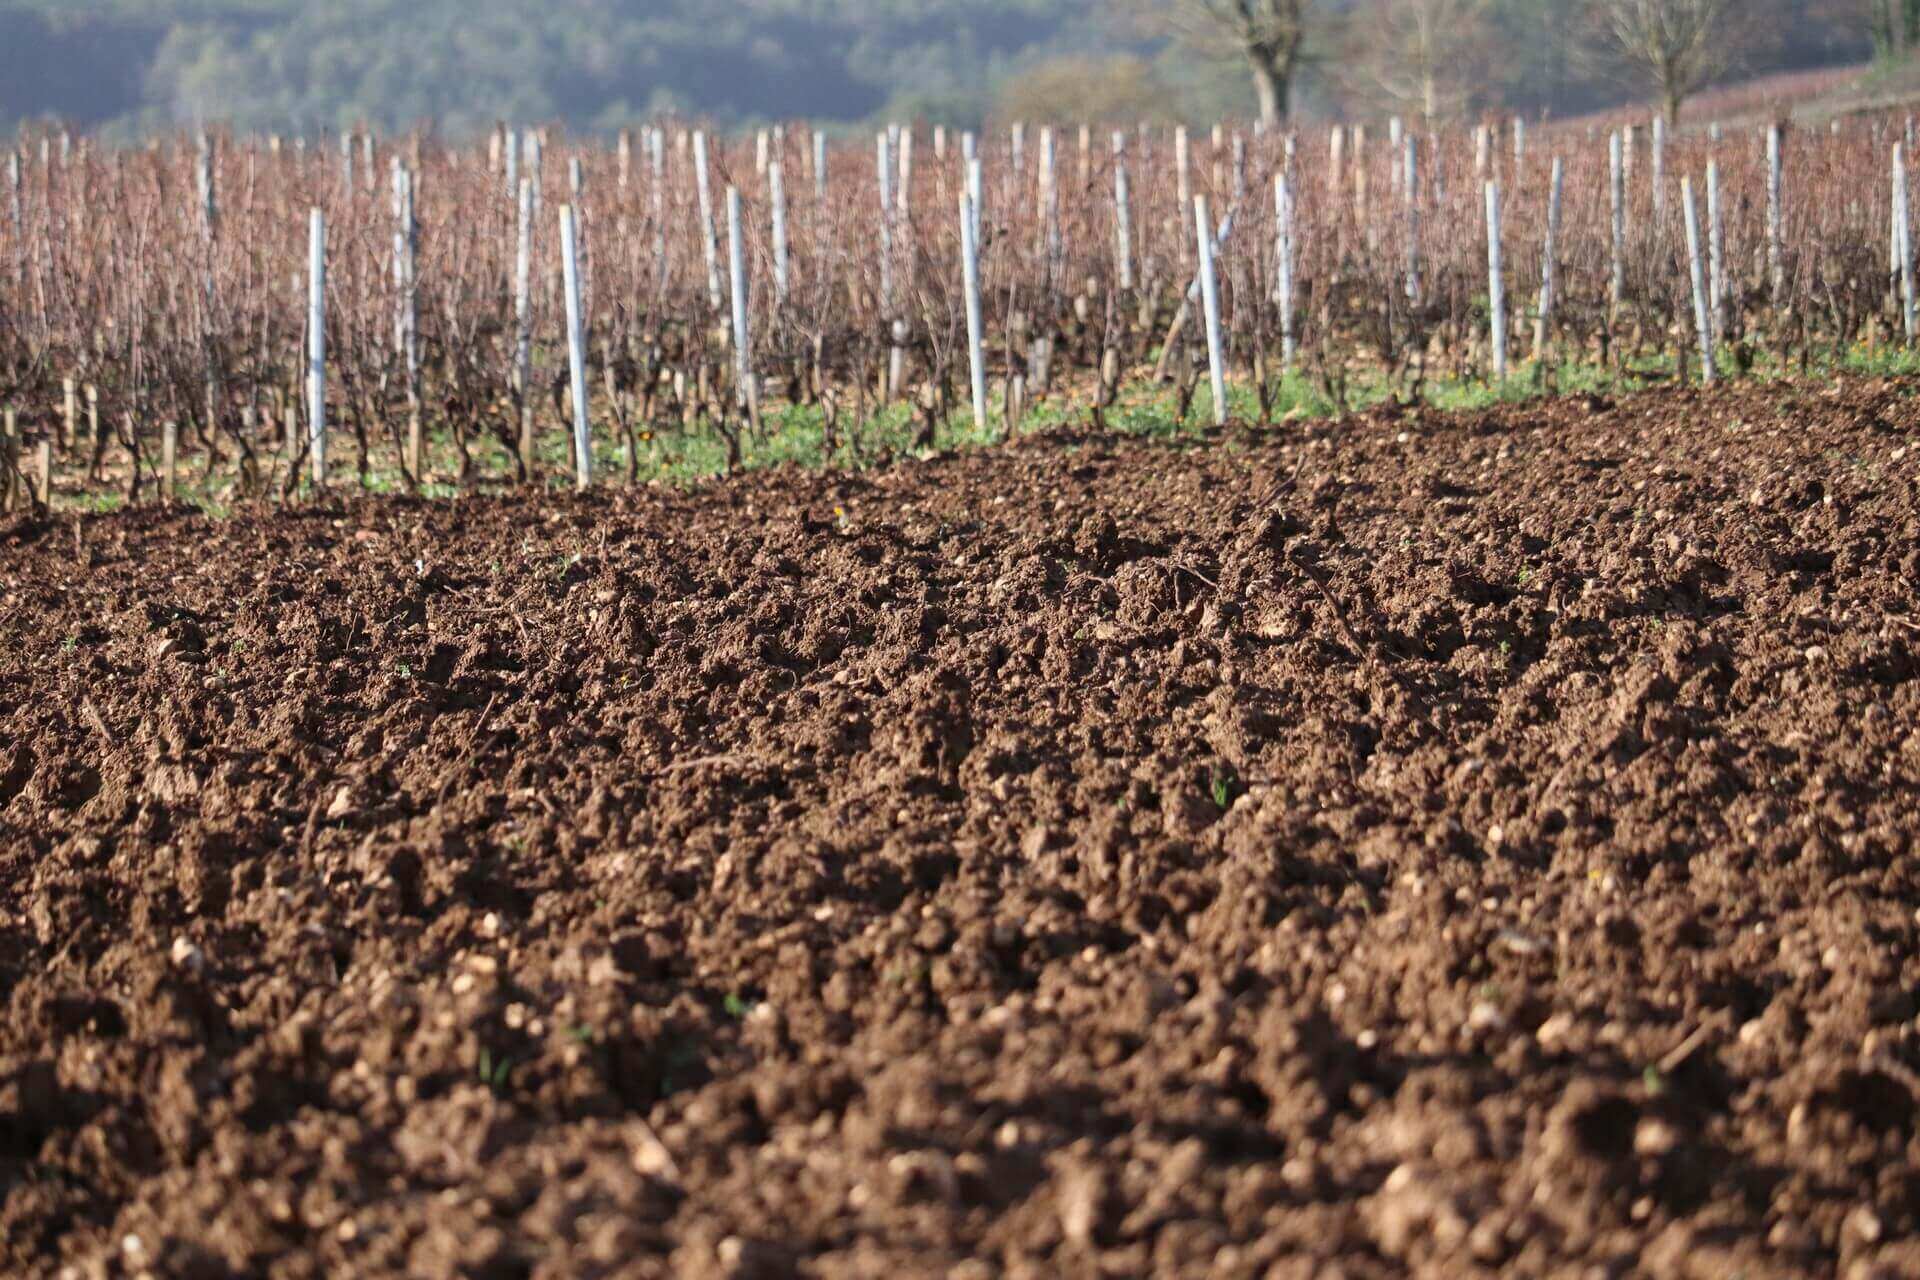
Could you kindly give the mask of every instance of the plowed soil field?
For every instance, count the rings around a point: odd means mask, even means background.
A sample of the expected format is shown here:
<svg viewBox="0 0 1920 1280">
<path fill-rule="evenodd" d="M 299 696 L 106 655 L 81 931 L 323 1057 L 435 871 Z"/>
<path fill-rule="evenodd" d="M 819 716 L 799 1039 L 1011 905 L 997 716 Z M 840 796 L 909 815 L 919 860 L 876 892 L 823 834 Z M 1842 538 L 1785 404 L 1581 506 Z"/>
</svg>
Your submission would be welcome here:
<svg viewBox="0 0 1920 1280">
<path fill-rule="evenodd" d="M 693 490 L 451 501 L 346 500 L 223 522 L 165 510 L 0 527 L 0 1272 L 84 1276 L 1028 1276 L 1920 1276 L 1920 483 L 1920 404 L 1909 385 L 1856 383 L 1538 403 L 1462 419 L 1417 412 L 1222 434 L 1186 447 L 1063 434 L 861 474 L 750 474 Z"/>
</svg>

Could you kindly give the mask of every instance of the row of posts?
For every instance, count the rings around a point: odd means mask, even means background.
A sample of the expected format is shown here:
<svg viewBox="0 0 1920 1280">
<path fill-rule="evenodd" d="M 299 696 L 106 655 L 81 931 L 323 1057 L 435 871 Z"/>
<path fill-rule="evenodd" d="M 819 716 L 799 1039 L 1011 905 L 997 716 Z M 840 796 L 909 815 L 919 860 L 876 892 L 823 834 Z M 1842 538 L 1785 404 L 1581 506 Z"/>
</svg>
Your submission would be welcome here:
<svg viewBox="0 0 1920 1280">
<path fill-rule="evenodd" d="M 1718 163 L 1708 161 L 1704 234 L 1691 176 L 1680 182 L 1690 287 L 1703 382 L 1715 382 L 1714 353 L 1727 287 Z M 1216 258 L 1235 218 L 1232 210 L 1216 229 L 1204 194 L 1190 193 L 1185 129 L 1175 133 L 1183 200 L 1191 201 L 1195 222 L 1196 274 L 1187 294 L 1203 307 L 1216 423 L 1227 420 L 1227 396 Z M 401 306 L 395 320 L 397 345 L 405 354 L 410 410 L 409 463 L 417 476 L 423 453 L 415 302 L 415 176 L 394 158 L 395 274 Z M 967 176 L 959 207 L 973 416 L 978 428 L 988 422 L 979 252 L 983 173 L 973 134 L 961 138 Z M 311 476 L 319 484 L 326 475 L 326 226 L 323 211 L 314 208 L 310 226 L 307 396 Z M 591 483 L 579 240 L 574 204 L 559 210 L 577 485 Z M 524 403 L 531 373 L 530 274 L 538 185 L 520 176 L 518 138 L 508 134 L 504 167 L 520 204 L 515 292 L 515 380 Z M 740 392 L 757 415 L 740 192 L 731 185 L 726 191 L 728 302 Z M 1906 338 L 1912 342 L 1919 325 L 1904 144 L 1893 147 L 1888 276 L 1896 289 Z M 1285 368 L 1296 360 L 1295 293 L 1297 234 L 1290 162 L 1274 178 L 1276 282 Z M 878 135 L 883 297 L 892 299 L 891 246 L 896 217 L 904 223 L 912 160 L 912 133 Z M 1501 250 L 1501 187 L 1492 178 L 1484 183 L 1492 375 L 1507 377 L 1509 319 Z M 1611 298 L 1617 304 L 1624 293 L 1628 182 L 1633 151 L 1630 130 L 1609 135 Z M 1780 127 L 1767 129 L 1766 247 L 1769 272 L 1777 293 L 1784 288 L 1783 184 Z M 1535 321 L 1535 350 L 1543 350 L 1555 303 L 1557 242 L 1564 177 L 1562 161 L 1552 160 L 1542 281 Z M 709 299 L 717 310 L 723 300 L 705 133 L 691 136 Z M 1116 259 L 1121 287 L 1133 285 L 1132 218 L 1124 132 L 1112 136 Z M 1047 261 L 1062 257 L 1052 130 L 1042 133 L 1039 195 Z M 777 155 L 763 166 L 771 195 L 774 289 L 784 296 L 788 274 L 784 175 Z M 197 175 L 205 235 L 211 243 L 218 221 L 209 144 L 202 140 Z M 1409 134 L 1396 139 L 1405 157 L 1396 174 L 1414 217 L 1419 168 L 1417 140 Z M 1664 129 L 1655 121 L 1651 157 L 1656 218 L 1664 203 Z M 1417 224 L 1410 221 L 1406 289 L 1416 299 L 1420 289 Z M 825 136 L 814 134 L 813 177 L 818 195 L 826 186 Z M 664 133 L 650 129 L 645 138 L 656 180 L 664 169 Z M 888 378 L 897 387 L 905 335 L 896 324 Z M 1489 132 L 1482 129 L 1477 146 L 1477 168 L 1487 171 Z M 522 456 L 531 455 L 531 415 L 522 410 Z M 1338 171 L 1344 132 L 1333 136 L 1333 168 Z M 538 135 L 529 135 L 530 162 L 538 165 Z M 629 142 L 622 138 L 622 177 L 630 164 Z M 1524 130 L 1515 129 L 1516 160 L 1525 146 Z M 571 173 L 576 200 L 581 182 L 577 158 Z M 658 214 L 662 183 L 654 182 Z M 209 395 L 216 393 L 209 361 Z M 211 301 L 211 270 L 204 283 Z"/>
</svg>

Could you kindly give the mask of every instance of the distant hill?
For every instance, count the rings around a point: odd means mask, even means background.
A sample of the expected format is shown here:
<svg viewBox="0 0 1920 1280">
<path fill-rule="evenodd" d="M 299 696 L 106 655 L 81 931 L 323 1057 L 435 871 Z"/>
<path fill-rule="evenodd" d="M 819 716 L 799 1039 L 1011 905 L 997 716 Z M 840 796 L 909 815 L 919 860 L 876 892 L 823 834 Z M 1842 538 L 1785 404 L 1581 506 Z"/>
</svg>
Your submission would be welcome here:
<svg viewBox="0 0 1920 1280">
<path fill-rule="evenodd" d="M 1231 61 L 1212 64 L 1144 42 L 1135 30 L 1109 17 L 1107 0 L 550 0 L 536 5 L 520 0 L 0 0 L 0 126 L 51 116 L 123 136 L 217 119 L 248 129 L 311 131 L 370 123 L 391 129 L 429 120 L 453 135 L 474 132 L 499 119 L 563 121 L 576 128 L 613 129 L 665 111 L 708 117 L 728 126 L 796 116 L 852 125 L 889 116 L 974 125 L 1046 67 L 1049 105 L 1078 101 L 1070 69 L 1108 66 L 1120 54 L 1141 116 L 1201 118 L 1253 109 L 1243 70 Z M 1565 114 L 1606 109 L 1631 91 L 1582 64 L 1573 46 L 1588 0 L 1488 0 L 1488 72 L 1472 108 Z M 1863 60 L 1870 50 L 1854 13 L 1823 0 L 1765 0 L 1793 17 L 1758 72 Z M 1380 0 L 1318 0 L 1331 19 L 1297 101 L 1310 115 L 1360 107 L 1343 97 L 1341 71 Z M 1105 83 L 1086 85 L 1086 98 L 1113 103 Z"/>
</svg>

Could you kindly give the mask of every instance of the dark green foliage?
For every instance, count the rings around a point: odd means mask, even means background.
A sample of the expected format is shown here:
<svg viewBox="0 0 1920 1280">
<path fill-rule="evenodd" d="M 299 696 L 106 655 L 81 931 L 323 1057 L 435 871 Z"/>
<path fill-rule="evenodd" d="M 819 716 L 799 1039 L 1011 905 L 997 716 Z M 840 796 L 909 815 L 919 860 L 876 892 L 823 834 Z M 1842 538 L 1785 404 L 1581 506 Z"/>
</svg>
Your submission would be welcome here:
<svg viewBox="0 0 1920 1280">
<path fill-rule="evenodd" d="M 799 116 L 852 121 L 874 116 L 892 103 L 977 122 L 992 93 L 992 78 L 1048 52 L 1098 46 L 1111 36 L 1084 0 L 558 0 L 538 5 L 492 0 L 0 0 L 0 121 L 40 114 L 132 126 L 218 118 L 256 129 L 334 129 L 369 122 L 393 129 L 431 118 L 451 133 L 470 133 L 500 119 L 565 121 L 577 127 L 612 129 L 666 109 L 708 116 L 730 123 Z"/>
</svg>

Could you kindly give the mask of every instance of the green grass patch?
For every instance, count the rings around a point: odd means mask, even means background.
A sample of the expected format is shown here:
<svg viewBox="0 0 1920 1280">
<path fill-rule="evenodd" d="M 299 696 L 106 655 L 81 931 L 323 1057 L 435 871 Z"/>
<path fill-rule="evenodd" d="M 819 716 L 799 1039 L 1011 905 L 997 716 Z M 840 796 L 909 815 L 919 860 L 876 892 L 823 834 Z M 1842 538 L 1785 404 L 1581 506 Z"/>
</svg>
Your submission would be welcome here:
<svg viewBox="0 0 1920 1280">
<path fill-rule="evenodd" d="M 1376 372 L 1350 372 L 1337 397 L 1320 378 L 1296 369 L 1271 382 L 1264 416 L 1254 387 L 1229 379 L 1228 417 L 1237 422 L 1278 425 L 1329 418 L 1411 400 L 1444 412 L 1473 412 L 1558 394 L 1622 395 L 1674 383 L 1673 354 L 1658 353 L 1607 366 L 1584 360 L 1517 362 L 1506 379 L 1430 377 L 1417 385 Z M 862 423 L 845 411 L 831 435 L 822 409 L 804 404 L 769 405 L 759 431 L 741 430 L 738 455 L 743 470 L 782 466 L 859 471 L 922 453 L 922 418 L 905 403 L 881 407 Z M 1126 382 L 1102 415 L 1107 431 L 1121 437 L 1193 447 L 1209 440 L 1214 417 L 1211 389 L 1203 373 L 1183 418 L 1176 389 L 1141 378 Z M 437 499 L 515 489 L 519 472 L 512 450 L 494 433 L 469 432 L 466 443 L 469 483 L 459 484 L 461 452 L 455 434 L 445 421 L 428 421 L 422 497 Z M 1799 365 L 1756 351 L 1738 375 L 1731 350 L 1716 353 L 1724 381 L 1753 382 L 1813 381 L 1838 375 L 1902 378 L 1920 376 L 1920 351 L 1895 344 L 1856 344 Z M 1010 433 L 996 387 L 985 427 L 977 426 L 964 396 L 932 430 L 932 453 L 990 447 L 1008 438 L 1064 428 L 1091 429 L 1094 412 L 1085 402 L 1057 394 L 1034 404 Z M 726 472 L 730 458 L 726 439 L 710 422 L 636 433 L 634 479 L 682 487 Z M 331 486 L 340 493 L 398 494 L 408 490 L 407 478 L 383 441 L 363 461 L 350 440 L 340 439 L 330 457 Z M 208 475 L 197 457 L 178 476 L 176 499 L 218 519 L 249 504 L 229 467 Z M 571 431 L 548 413 L 540 417 L 535 464 L 540 485 L 555 492 L 573 487 Z M 626 444 L 609 421 L 598 421 L 592 433 L 594 483 L 619 486 L 630 472 Z M 125 506 L 124 494 L 110 487 L 62 493 L 56 485 L 55 510 L 106 513 Z M 263 454 L 268 495 L 277 497 L 287 460 Z M 158 476 L 150 464 L 143 478 L 143 499 L 158 492 Z M 1698 359 L 1690 361 L 1690 378 L 1698 380 Z"/>
</svg>

